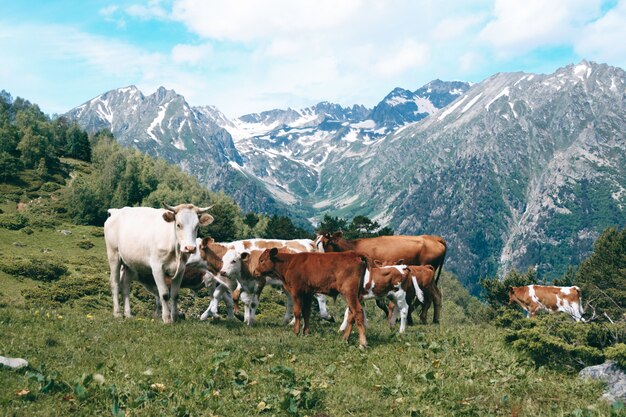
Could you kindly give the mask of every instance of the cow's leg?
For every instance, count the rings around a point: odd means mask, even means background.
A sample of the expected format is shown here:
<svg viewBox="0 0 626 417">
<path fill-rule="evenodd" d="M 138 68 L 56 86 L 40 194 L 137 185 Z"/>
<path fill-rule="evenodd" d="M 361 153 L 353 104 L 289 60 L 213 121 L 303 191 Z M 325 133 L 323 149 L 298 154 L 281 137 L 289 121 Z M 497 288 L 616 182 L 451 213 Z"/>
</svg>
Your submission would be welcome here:
<svg viewBox="0 0 626 417">
<path fill-rule="evenodd" d="M 311 313 L 312 303 L 313 296 L 311 294 L 307 294 L 303 296 L 302 314 L 303 312 L 304 326 L 303 332 L 305 336 L 306 335 L 310 334 L 310 317 Z"/>
<path fill-rule="evenodd" d="M 226 305 L 227 309 L 227 316 L 229 320 L 235 319 L 234 318 L 234 304 L 233 299 L 231 295 L 228 291 L 225 291 L 222 295 L 222 297 L 221 297 L 224 301 Z"/>
<path fill-rule="evenodd" d="M 291 296 L 288 292 L 285 292 L 287 298 L 285 316 L 284 314 L 283 323 L 285 325 L 290 324 L 291 319 L 293 314 L 293 300 Z"/>
<path fill-rule="evenodd" d="M 345 297 L 347 303 L 350 310 L 350 313 L 356 323 L 357 328 L 359 333 L 359 343 L 360 347 L 366 347 L 367 343 L 365 333 L 365 318 L 364 311 L 357 297 Z M 352 320 L 349 320 L 349 323 L 344 334 L 344 340 L 348 340 L 350 333 L 352 329 Z"/>
<path fill-rule="evenodd" d="M 242 291 L 240 297 L 240 298 L 244 304 L 244 322 L 248 325 L 252 325 L 255 319 L 255 314 L 258 303 L 258 298 L 255 293 L 250 293 L 246 291 Z"/>
<path fill-rule="evenodd" d="M 434 311 L 433 323 L 437 324 L 440 322 L 440 318 L 442 302 L 442 297 L 441 292 L 437 285 L 433 285 L 434 289 L 434 295 L 433 299 Z"/>
<path fill-rule="evenodd" d="M 178 312 L 177 303 L 178 305 L 179 292 L 182 281 L 182 272 L 178 279 L 173 279 L 171 285 L 170 293 L 171 307 L 171 311 L 170 313 L 172 322 L 177 321 L 178 316 Z"/>
<path fill-rule="evenodd" d="M 122 291 L 122 295 L 124 306 L 124 317 L 128 318 L 132 317 L 130 303 L 130 290 L 131 282 L 137 278 L 136 273 L 125 268 L 120 277 L 120 282 Z"/>
<path fill-rule="evenodd" d="M 232 294 L 234 313 L 235 314 L 240 315 L 239 302 L 241 294 L 241 288 L 239 287 L 238 286 Z"/>
<path fill-rule="evenodd" d="M 293 330 L 294 334 L 298 335 L 300 330 L 300 322 L 302 311 L 302 302 L 301 298 L 297 295 L 292 294 L 293 304 L 293 309 L 295 321 Z"/>
<path fill-rule="evenodd" d="M 350 309 L 348 308 L 345 309 L 344 317 L 343 321 L 339 329 L 340 332 L 345 330 L 348 324 L 348 320 L 350 319 Z"/>
<path fill-rule="evenodd" d="M 150 265 L 157 289 L 162 306 L 161 316 L 164 323 L 171 323 L 172 321 L 170 311 L 169 302 L 171 297 L 169 289 L 165 282 L 165 276 L 162 270 L 160 261 L 151 261 Z"/>
<path fill-rule="evenodd" d="M 428 310 L 433 302 L 435 289 L 435 284 L 433 283 L 424 293 L 424 301 L 422 305 L 422 310 L 420 314 L 420 321 L 423 325 L 427 323 Z"/>
<path fill-rule="evenodd" d="M 391 328 L 395 327 L 399 311 L 399 308 L 397 304 L 395 303 L 392 305 L 394 306 L 392 311 L 391 309 L 390 313 L 389 321 L 389 325 Z"/>
<path fill-rule="evenodd" d="M 400 326 L 399 333 L 404 333 L 406 327 L 407 321 L 407 317 L 409 310 L 409 306 L 406 300 L 406 294 L 404 290 L 400 289 L 394 292 L 394 296 L 400 311 L 400 318 L 401 322 Z"/>
<path fill-rule="evenodd" d="M 389 320 L 389 310 L 386 304 L 384 299 L 380 299 L 376 298 L 375 302 L 376 302 L 377 307 L 383 311 L 385 319 L 388 320 Z"/>
<path fill-rule="evenodd" d="M 334 317 L 328 313 L 327 306 L 327 300 L 325 295 L 321 294 L 316 294 L 314 295 L 317 301 L 318 302 L 320 315 L 322 319 L 332 322 L 334 322 Z"/>
<path fill-rule="evenodd" d="M 108 257 L 110 269 L 110 282 L 112 298 L 113 306 L 113 313 L 114 317 L 121 317 L 119 301 L 119 289 L 120 277 L 121 273 L 120 270 L 122 267 L 121 261 L 117 253 L 109 255 Z"/>
</svg>

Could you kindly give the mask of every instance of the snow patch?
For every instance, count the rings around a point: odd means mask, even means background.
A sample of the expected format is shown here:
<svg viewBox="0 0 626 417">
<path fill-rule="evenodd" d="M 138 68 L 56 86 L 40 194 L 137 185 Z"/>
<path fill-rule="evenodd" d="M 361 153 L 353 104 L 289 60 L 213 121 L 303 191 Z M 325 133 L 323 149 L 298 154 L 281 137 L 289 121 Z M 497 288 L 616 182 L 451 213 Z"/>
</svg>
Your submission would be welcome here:
<svg viewBox="0 0 626 417">
<path fill-rule="evenodd" d="M 155 141 L 160 144 L 162 142 L 154 135 L 153 131 L 157 126 L 161 127 L 161 124 L 164 118 L 166 112 L 169 105 L 169 103 L 168 103 L 163 106 L 160 106 L 159 111 L 156 118 L 154 119 L 150 125 L 147 130 L 148 135 Z"/>
<path fill-rule="evenodd" d="M 451 113 L 457 109 L 465 100 L 469 96 L 465 95 L 467 96 L 464 96 L 460 99 L 454 104 L 446 109 L 440 116 L 439 114 L 438 120 L 441 121 Z"/>
<path fill-rule="evenodd" d="M 476 96 L 468 103 L 465 105 L 461 112 L 462 113 L 464 113 L 468 110 L 479 100 L 483 93 L 481 92 Z"/>
<path fill-rule="evenodd" d="M 495 97 L 485 106 L 485 109 L 489 110 L 491 104 L 501 97 L 503 96 L 507 96 L 507 98 L 510 94 L 510 90 L 508 86 L 507 86 Z"/>
<path fill-rule="evenodd" d="M 358 129 L 372 129 L 376 127 L 376 122 L 373 120 L 369 119 L 364 121 L 357 123 L 352 124 L 351 127 Z"/>
</svg>

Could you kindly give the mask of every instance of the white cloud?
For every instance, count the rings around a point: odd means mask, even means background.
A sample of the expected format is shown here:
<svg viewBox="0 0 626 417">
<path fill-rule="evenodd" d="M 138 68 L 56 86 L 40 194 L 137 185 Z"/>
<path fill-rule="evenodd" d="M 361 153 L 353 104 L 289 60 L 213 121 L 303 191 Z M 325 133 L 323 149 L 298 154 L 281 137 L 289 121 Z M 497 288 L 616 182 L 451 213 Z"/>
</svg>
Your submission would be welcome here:
<svg viewBox="0 0 626 417">
<path fill-rule="evenodd" d="M 298 34 L 304 32 L 315 32 L 321 30 L 333 28 L 343 24 L 350 24 L 349 20 L 358 10 L 362 6 L 362 2 L 358 0 L 303 0 L 295 1 L 267 0 L 263 1 L 253 0 L 224 1 L 214 0 L 177 0 L 173 7 L 173 18 L 182 22 L 194 32 L 206 38 L 237 41 L 246 41 L 280 35 Z"/>
<path fill-rule="evenodd" d="M 172 58 L 175 63 L 180 64 L 184 64 L 197 65 L 207 63 L 213 55 L 213 47 L 209 44 L 194 45 L 182 44 L 177 44 L 172 50 Z"/>
<path fill-rule="evenodd" d="M 161 4 L 164 3 L 160 0 L 148 0 L 148 5 L 140 4 L 133 4 L 128 6 L 124 8 L 124 11 L 131 16 L 144 20 L 153 19 L 166 19 L 169 15 L 168 10 Z"/>
<path fill-rule="evenodd" d="M 427 44 L 418 42 L 412 39 L 409 39 L 404 41 L 390 53 L 382 55 L 375 67 L 378 74 L 388 77 L 392 77 L 397 76 L 405 72 L 416 68 L 424 64 L 428 59 L 430 50 Z"/>
<path fill-rule="evenodd" d="M 526 0 L 522 1 L 496 0 L 493 11 L 494 19 L 487 24 L 479 35 L 479 39 L 491 45 L 498 55 L 506 57 L 520 56 L 538 47 L 547 46 L 556 46 L 568 44 L 585 23 L 599 14 L 601 0 Z"/>
<path fill-rule="evenodd" d="M 581 56 L 602 62 L 610 62 L 626 68 L 626 1 L 622 0 L 616 7 L 609 11 L 604 16 L 585 27 L 575 44 L 575 49 Z"/>
</svg>

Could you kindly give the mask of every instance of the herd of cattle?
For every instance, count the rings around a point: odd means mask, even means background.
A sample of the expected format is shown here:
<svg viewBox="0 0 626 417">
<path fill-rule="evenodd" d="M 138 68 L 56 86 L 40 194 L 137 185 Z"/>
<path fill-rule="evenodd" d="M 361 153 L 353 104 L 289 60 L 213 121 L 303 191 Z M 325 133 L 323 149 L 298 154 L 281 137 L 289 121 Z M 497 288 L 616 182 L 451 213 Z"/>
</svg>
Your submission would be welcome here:
<svg viewBox="0 0 626 417">
<path fill-rule="evenodd" d="M 138 281 L 155 296 L 164 322 L 171 323 L 178 318 L 177 301 L 180 287 L 196 290 L 207 287 L 213 291 L 213 298 L 200 319 L 216 316 L 219 300 L 226 302 L 229 318 L 233 318 L 236 305 L 233 299 L 240 299 L 244 305 L 244 323 L 253 324 L 261 293 L 266 284 L 284 288 L 287 298 L 287 307 L 284 318 L 286 324 L 294 317 L 294 333 L 298 334 L 304 319 L 303 333 L 308 334 L 313 297 L 318 301 L 321 318 L 333 320 L 326 307 L 326 295 L 334 297 L 341 295 L 347 306 L 340 330 L 344 331 L 343 338 L 347 340 L 355 323 L 359 333 L 359 346 L 366 346 L 365 326 L 366 320 L 362 300 L 374 298 L 378 306 L 386 312 L 389 322 L 393 327 L 399 312 L 401 333 L 411 321 L 411 312 L 419 302 L 423 305 L 420 320 L 425 324 L 430 305 L 434 304 L 434 323 L 439 321 L 441 309 L 441 292 L 437 286 L 446 255 L 446 241 L 439 236 L 387 236 L 349 240 L 343 238 L 341 232 L 319 234 L 315 240 L 274 240 L 254 239 L 225 243 L 215 243 L 211 238 L 197 239 L 198 227 L 210 224 L 214 218 L 206 212 L 212 207 L 200 208 L 188 203 L 173 207 L 164 204 L 164 209 L 129 207 L 108 210 L 109 216 L 103 227 L 109 264 L 114 316 L 121 317 L 119 298 L 120 288 L 123 299 L 125 317 L 131 317 L 130 286 L 133 281 Z M 532 316 L 539 309 L 566 311 L 577 320 L 581 320 L 580 291 L 577 287 L 551 287 L 529 286 L 511 288 L 510 301 L 517 302 Z"/>
</svg>

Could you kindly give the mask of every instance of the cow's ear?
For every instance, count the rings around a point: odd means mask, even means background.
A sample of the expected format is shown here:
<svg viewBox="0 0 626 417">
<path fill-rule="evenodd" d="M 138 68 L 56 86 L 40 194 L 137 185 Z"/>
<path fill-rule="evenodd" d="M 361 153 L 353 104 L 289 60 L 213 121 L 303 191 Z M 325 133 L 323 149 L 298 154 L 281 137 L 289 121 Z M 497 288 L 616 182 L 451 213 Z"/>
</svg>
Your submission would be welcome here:
<svg viewBox="0 0 626 417">
<path fill-rule="evenodd" d="M 278 248 L 271 248 L 269 251 L 270 259 L 274 260 L 273 259 L 278 255 Z"/>
<path fill-rule="evenodd" d="M 509 293 L 511 296 L 514 292 L 514 287 L 510 286 L 509 287 Z"/>
<path fill-rule="evenodd" d="M 169 211 L 167 211 L 163 213 L 163 219 L 167 222 L 174 222 L 175 220 L 175 216 L 174 212 L 167 210 Z"/>
<path fill-rule="evenodd" d="M 372 261 L 374 262 L 373 263 L 375 267 L 379 268 L 383 266 L 383 262 L 381 260 L 377 259 L 376 259 Z"/>
<path fill-rule="evenodd" d="M 204 214 L 200 216 L 199 221 L 200 225 L 202 226 L 206 226 L 212 223 L 214 220 L 213 216 L 212 216 L 209 214 Z"/>
<path fill-rule="evenodd" d="M 206 237 L 202 239 L 201 247 L 206 247 L 210 244 L 214 243 L 214 239 L 210 237 Z"/>
<path fill-rule="evenodd" d="M 338 232 L 333 233 L 332 238 L 341 238 L 343 236 L 343 232 L 342 231 L 338 231 Z"/>
<path fill-rule="evenodd" d="M 250 253 L 248 252 L 242 252 L 241 255 L 241 260 L 243 261 L 247 261 L 250 257 Z"/>
<path fill-rule="evenodd" d="M 398 259 L 395 264 L 398 265 L 404 265 L 405 263 L 404 259 Z"/>
</svg>

